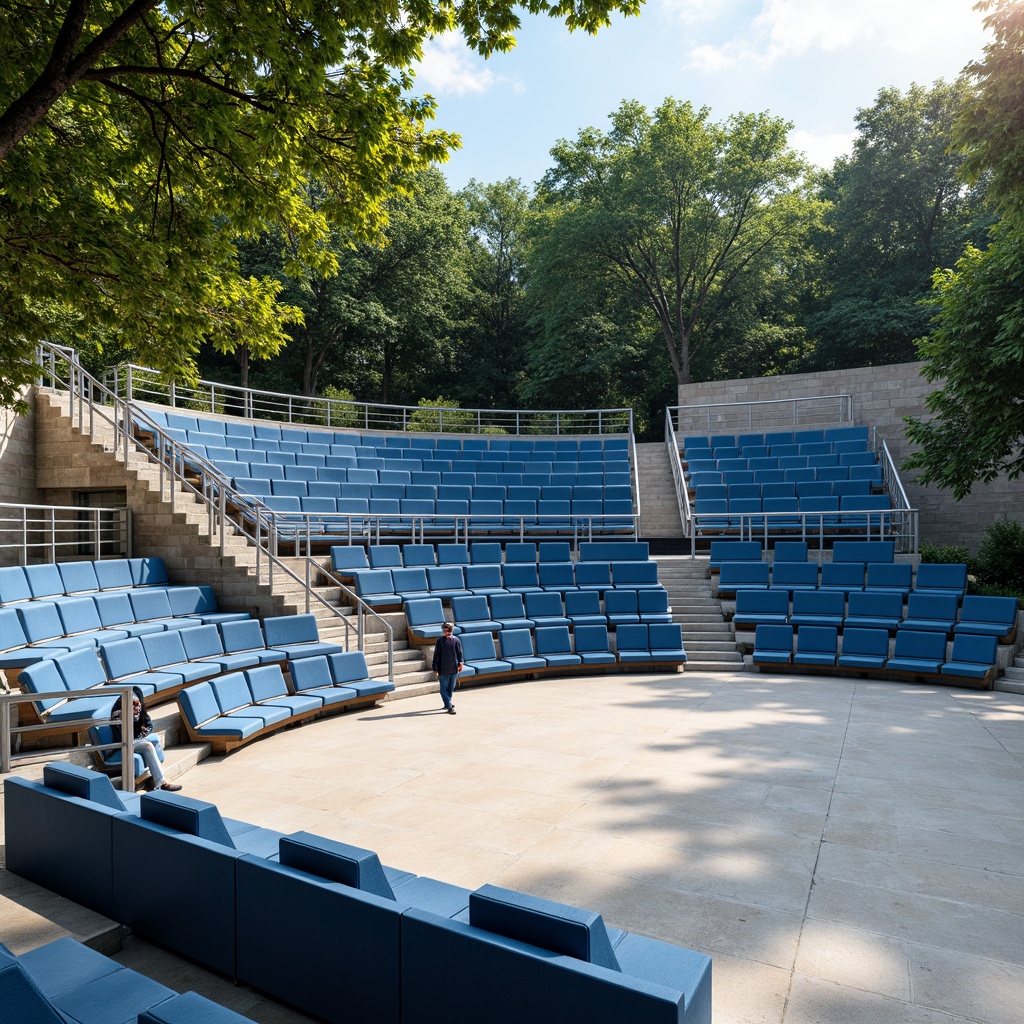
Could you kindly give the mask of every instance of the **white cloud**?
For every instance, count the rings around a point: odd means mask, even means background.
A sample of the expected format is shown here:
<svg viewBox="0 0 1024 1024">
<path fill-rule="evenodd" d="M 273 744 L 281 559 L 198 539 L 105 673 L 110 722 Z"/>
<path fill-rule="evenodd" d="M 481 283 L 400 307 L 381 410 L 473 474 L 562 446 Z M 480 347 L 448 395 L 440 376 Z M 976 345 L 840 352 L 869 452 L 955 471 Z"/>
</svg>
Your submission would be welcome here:
<svg viewBox="0 0 1024 1024">
<path fill-rule="evenodd" d="M 689 51 L 690 65 L 700 70 L 718 71 L 750 60 L 765 66 L 787 56 L 798 56 L 812 50 L 834 52 L 856 46 L 873 46 L 896 53 L 908 54 L 923 52 L 974 36 L 980 45 L 983 38 L 980 13 L 973 10 L 971 0 L 762 0 L 760 12 L 746 29 L 741 28 L 728 40 L 719 46 L 699 45 Z"/>
<path fill-rule="evenodd" d="M 427 90 L 438 95 L 462 95 L 483 93 L 492 87 L 498 78 L 490 69 L 484 66 L 482 59 L 470 50 L 459 33 L 447 33 L 425 43 L 423 59 L 418 64 L 416 72 L 417 80 L 426 86 Z"/>
<path fill-rule="evenodd" d="M 851 153 L 855 132 L 841 133 L 816 133 L 803 130 L 794 130 L 790 132 L 788 140 L 791 147 L 804 153 L 811 162 L 822 167 L 830 168 L 837 156 Z"/>
<path fill-rule="evenodd" d="M 720 14 L 720 0 L 661 0 L 660 7 L 670 15 L 686 23 L 708 20 Z"/>
</svg>

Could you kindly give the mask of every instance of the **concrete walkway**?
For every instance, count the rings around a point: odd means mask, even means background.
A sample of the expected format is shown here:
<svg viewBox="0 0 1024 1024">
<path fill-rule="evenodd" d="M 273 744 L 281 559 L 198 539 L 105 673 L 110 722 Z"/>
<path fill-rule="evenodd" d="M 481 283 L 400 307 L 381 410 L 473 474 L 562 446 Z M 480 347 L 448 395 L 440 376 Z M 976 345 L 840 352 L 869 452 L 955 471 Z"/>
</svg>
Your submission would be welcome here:
<svg viewBox="0 0 1024 1024">
<path fill-rule="evenodd" d="M 600 911 L 610 924 L 706 951 L 713 956 L 715 1023 L 1020 1024 L 1024 1011 L 1024 696 L 844 679 L 693 673 L 556 679 L 459 691 L 456 716 L 441 715 L 437 697 L 419 697 L 289 731 L 193 769 L 184 779 L 186 794 L 216 802 L 224 814 L 284 831 L 305 829 L 376 850 L 385 863 L 469 887 L 492 882 Z M 156 952 L 176 966 L 175 987 L 205 988 L 189 979 L 204 973 Z M 153 951 L 130 939 L 124 961 L 143 968 Z M 252 1009 L 257 1020 L 300 1020 L 266 1005 Z"/>
</svg>

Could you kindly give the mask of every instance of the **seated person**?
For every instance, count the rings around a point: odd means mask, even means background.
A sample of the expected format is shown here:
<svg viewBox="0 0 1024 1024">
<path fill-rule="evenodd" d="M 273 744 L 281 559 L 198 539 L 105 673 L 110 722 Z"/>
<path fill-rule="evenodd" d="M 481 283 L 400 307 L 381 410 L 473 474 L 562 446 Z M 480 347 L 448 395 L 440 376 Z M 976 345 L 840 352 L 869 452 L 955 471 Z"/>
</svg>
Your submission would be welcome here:
<svg viewBox="0 0 1024 1024">
<path fill-rule="evenodd" d="M 161 766 L 164 756 L 160 743 L 160 737 L 154 732 L 151 719 L 145 708 L 143 694 L 140 688 L 133 686 L 133 721 L 134 751 L 140 754 L 150 774 L 150 778 L 145 785 L 148 791 L 157 788 L 167 791 L 180 791 L 182 786 L 166 781 Z M 111 717 L 119 721 L 121 717 L 121 703 L 119 700 Z M 117 742 L 121 740 L 120 725 L 114 725 L 114 737 Z"/>
</svg>

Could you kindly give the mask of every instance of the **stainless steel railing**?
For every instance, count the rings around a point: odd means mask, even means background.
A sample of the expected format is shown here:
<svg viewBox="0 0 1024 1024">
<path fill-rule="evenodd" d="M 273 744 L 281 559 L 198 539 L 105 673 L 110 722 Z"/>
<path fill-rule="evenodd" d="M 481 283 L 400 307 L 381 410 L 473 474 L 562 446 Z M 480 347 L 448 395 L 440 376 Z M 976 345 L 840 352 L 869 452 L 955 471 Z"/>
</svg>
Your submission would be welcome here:
<svg viewBox="0 0 1024 1024">
<path fill-rule="evenodd" d="M 367 615 L 380 619 L 389 644 L 389 665 L 393 663 L 393 628 L 369 607 L 363 609 L 354 626 L 343 612 L 312 589 L 313 566 L 306 560 L 304 577 L 292 571 L 266 543 L 267 531 L 261 529 L 257 514 L 255 531 L 247 531 L 245 522 L 230 519 L 229 508 L 242 508 L 247 502 L 215 467 L 165 432 L 144 410 L 120 398 L 93 377 L 79 364 L 75 350 L 42 342 L 37 353 L 42 372 L 40 383 L 68 392 L 71 418 L 80 431 L 93 437 L 100 426 L 108 431 L 108 441 L 127 466 L 133 454 L 158 467 L 158 492 L 174 513 L 181 491 L 190 495 L 206 509 L 210 543 L 217 543 L 223 557 L 228 537 L 242 534 L 255 550 L 257 582 L 273 586 L 276 573 L 303 587 L 306 612 L 316 605 L 325 609 L 343 628 L 345 647 L 362 646 L 363 640 L 359 627 Z M 363 604 L 353 595 L 357 609 Z M 149 445 L 143 443 L 140 434 L 149 439 Z"/>
<path fill-rule="evenodd" d="M 853 424 L 853 397 L 847 394 L 832 395 L 742 402 L 702 403 L 669 407 L 666 413 L 674 415 L 676 433 L 728 433 L 794 429 L 802 426 L 808 428 Z"/>
<path fill-rule="evenodd" d="M 112 394 L 128 402 L 149 402 L 194 412 L 235 415 L 250 419 L 265 419 L 342 430 L 419 431 L 430 433 L 540 435 L 633 433 L 633 409 L 547 410 L 505 410 L 410 406 L 358 402 L 332 398 L 261 391 L 202 379 L 193 387 L 165 381 L 159 371 L 131 363 L 109 368 L 104 375 L 104 386 Z"/>
<path fill-rule="evenodd" d="M 687 487 L 680 457 L 680 450 L 672 419 L 671 411 L 666 408 L 665 425 L 665 440 L 669 462 L 679 509 L 680 518 L 684 536 L 693 537 L 693 529 L 692 516 Z"/>
<path fill-rule="evenodd" d="M 83 559 L 97 560 L 107 557 L 132 557 L 132 528 L 131 509 L 123 507 L 62 506 L 0 503 L 0 565 L 43 563 Z"/>
<path fill-rule="evenodd" d="M 41 700 L 83 697 L 96 697 L 99 693 L 119 696 L 121 712 L 120 721 L 112 717 L 62 721 L 58 728 L 66 732 L 85 731 L 90 727 L 132 721 L 132 685 L 108 684 L 99 689 L 48 692 L 42 693 L 12 693 L 0 694 L 0 774 L 9 774 L 14 765 L 53 759 L 54 751 L 36 750 L 19 754 L 12 750 L 22 735 L 47 731 L 53 732 L 59 726 L 48 724 L 12 725 L 12 718 L 17 715 L 17 706 Z M 122 729 L 120 742 L 105 744 L 90 744 L 76 748 L 92 753 L 112 749 L 121 749 L 121 789 L 125 792 L 134 792 L 134 745 L 130 730 Z M 67 747 L 61 749 L 61 753 L 66 753 Z"/>
</svg>

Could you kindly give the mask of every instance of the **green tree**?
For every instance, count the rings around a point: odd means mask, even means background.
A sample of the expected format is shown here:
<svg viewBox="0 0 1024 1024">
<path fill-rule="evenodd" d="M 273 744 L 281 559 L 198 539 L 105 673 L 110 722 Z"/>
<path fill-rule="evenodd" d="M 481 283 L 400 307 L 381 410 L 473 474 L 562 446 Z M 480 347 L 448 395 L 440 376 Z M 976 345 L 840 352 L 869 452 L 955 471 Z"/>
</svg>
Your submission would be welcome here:
<svg viewBox="0 0 1024 1024">
<path fill-rule="evenodd" d="M 324 384 L 351 389 L 364 398 L 389 402 L 398 399 L 415 398 L 414 392 L 433 383 L 434 363 L 451 366 L 450 350 L 458 337 L 467 297 L 468 224 L 463 204 L 449 190 L 442 174 L 433 168 L 410 176 L 401 192 L 386 202 L 387 221 L 377 242 L 358 241 L 336 227 L 323 243 L 339 269 L 328 277 L 318 272 L 316 265 L 303 267 L 299 254 L 283 244 L 279 235 L 268 235 L 243 251 L 256 262 L 245 269 L 278 277 L 284 284 L 283 296 L 301 310 L 301 322 L 293 329 L 294 345 L 261 380 L 275 379 L 274 387 L 315 395 Z M 310 202 L 315 207 L 319 190 L 313 187 Z"/>
<path fill-rule="evenodd" d="M 543 179 L 539 199 L 563 210 L 550 229 L 560 235 L 549 242 L 558 250 L 586 255 L 565 265 L 584 274 L 613 280 L 629 293 L 661 336 L 678 383 L 692 381 L 694 360 L 710 337 L 707 327 L 724 305 L 743 293 L 746 281 L 766 266 L 787 264 L 816 218 L 818 205 L 808 194 L 805 162 L 787 146 L 788 123 L 767 114 L 737 114 L 720 123 L 711 122 L 709 110 L 669 98 L 651 114 L 637 102 L 625 102 L 611 116 L 611 130 L 605 133 L 591 127 L 580 132 L 575 142 L 560 141 L 551 152 L 555 163 Z"/>
<path fill-rule="evenodd" d="M 904 464 L 907 469 L 921 471 L 918 480 L 950 488 L 958 500 L 970 493 L 975 482 L 989 482 L 1004 473 L 1015 480 L 1024 472 L 1024 178 L 1015 162 L 1024 150 L 1024 3 L 998 0 L 978 5 L 989 12 L 984 23 L 994 36 L 981 61 L 967 68 L 972 88 L 959 114 L 954 134 L 968 157 L 963 171 L 973 182 L 991 176 L 987 199 L 1003 219 L 990 230 L 991 243 L 984 253 L 969 245 L 953 271 L 937 272 L 929 307 L 933 314 L 931 334 L 918 345 L 928 379 L 942 384 L 926 400 L 932 419 L 907 419 L 907 436 L 922 447 Z"/>
<path fill-rule="evenodd" d="M 608 22 L 611 9 L 637 14 L 640 0 L 502 0 L 484 5 L 453 0 L 334 4 L 289 0 L 272 8 L 187 0 L 72 0 L 62 5 L 4 0 L 0 5 L 0 312 L 4 329 L 0 353 L 0 401 L 9 402 L 32 372 L 20 362 L 69 306 L 100 331 L 115 326 L 124 343 L 138 346 L 140 358 L 168 371 L 188 373 L 203 340 L 227 349 L 253 339 L 266 322 L 256 318 L 241 332 L 238 317 L 227 314 L 240 291 L 234 241 L 278 223 L 310 265 L 320 256 L 325 274 L 335 270 L 321 242 L 331 222 L 368 239 L 383 226 L 385 201 L 395 190 L 396 174 L 423 168 L 458 144 L 453 135 L 426 129 L 435 103 L 411 95 L 413 66 L 430 35 L 456 29 L 483 55 L 512 47 L 520 10 L 559 17 L 572 29 L 595 30 Z M 309 177 L 325 183 L 327 199 L 317 211 L 305 204 L 302 185 Z"/>
<path fill-rule="evenodd" d="M 921 471 L 918 480 L 950 488 L 958 500 L 969 494 L 975 481 L 988 482 L 1005 473 L 1013 480 L 1024 473 L 1024 233 L 1006 223 L 993 230 L 993 241 L 985 253 L 970 246 L 952 271 L 936 271 L 935 293 L 929 304 L 934 312 L 931 333 L 918 344 L 928 380 L 943 382 L 925 402 L 933 417 L 928 420 L 907 419 L 908 439 L 922 447 L 905 462 L 905 469 Z"/>
<path fill-rule="evenodd" d="M 806 323 L 816 342 L 809 366 L 826 369 L 900 362 L 915 358 L 914 341 L 926 332 L 929 313 L 918 301 L 927 294 L 935 268 L 951 266 L 968 240 L 982 241 L 985 224 L 979 222 L 982 189 L 971 189 L 957 174 L 963 158 L 951 148 L 954 120 L 967 91 L 966 83 L 938 81 L 929 89 L 913 84 L 905 93 L 895 88 L 881 89 L 873 105 L 857 112 L 857 136 L 851 156 L 839 158 L 822 180 L 821 195 L 830 204 L 815 242 L 822 255 L 822 278 L 816 298 L 810 303 Z"/>
<path fill-rule="evenodd" d="M 526 379 L 525 352 L 529 333 L 525 296 L 526 240 L 530 206 L 530 197 L 519 180 L 507 179 L 487 185 L 472 180 L 460 195 L 467 208 L 471 233 L 470 252 L 470 290 L 465 337 L 459 355 L 456 391 L 465 405 L 474 407 L 515 408 Z"/>
</svg>

